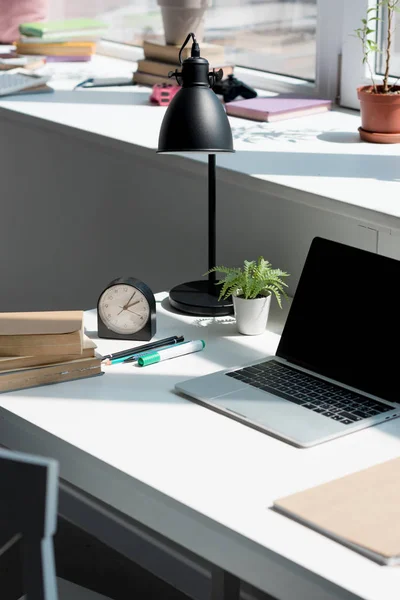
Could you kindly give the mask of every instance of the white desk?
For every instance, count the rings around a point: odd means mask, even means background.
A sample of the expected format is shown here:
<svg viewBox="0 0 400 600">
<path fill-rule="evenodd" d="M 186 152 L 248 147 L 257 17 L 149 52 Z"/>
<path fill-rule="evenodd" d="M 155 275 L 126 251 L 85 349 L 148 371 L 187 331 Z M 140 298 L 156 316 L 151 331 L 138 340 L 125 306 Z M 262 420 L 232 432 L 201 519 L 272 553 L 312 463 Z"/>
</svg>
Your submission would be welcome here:
<svg viewBox="0 0 400 600">
<path fill-rule="evenodd" d="M 210 591 L 210 562 L 281 600 L 330 600 L 335 599 L 398 600 L 400 587 L 400 569 L 382 567 L 324 537 L 269 510 L 274 498 L 332 479 L 400 455 L 400 419 L 306 450 L 299 450 L 182 398 L 172 391 L 178 380 L 255 360 L 276 349 L 281 325 L 273 314 L 283 317 L 275 303 L 269 333 L 256 337 L 238 336 L 229 317 L 216 322 L 171 313 L 165 305 L 158 304 L 158 337 L 183 333 L 187 339 L 202 338 L 206 341 L 205 351 L 141 369 L 126 365 L 111 366 L 102 377 L 0 395 L 0 443 L 13 449 L 34 452 L 54 457 L 60 461 L 62 478 L 60 512 L 167 580 L 199 599 L 205 599 Z M 121 343 L 101 340 L 98 348 L 105 353 L 121 347 Z M 94 313 L 87 313 L 88 331 L 95 329 Z"/>
</svg>

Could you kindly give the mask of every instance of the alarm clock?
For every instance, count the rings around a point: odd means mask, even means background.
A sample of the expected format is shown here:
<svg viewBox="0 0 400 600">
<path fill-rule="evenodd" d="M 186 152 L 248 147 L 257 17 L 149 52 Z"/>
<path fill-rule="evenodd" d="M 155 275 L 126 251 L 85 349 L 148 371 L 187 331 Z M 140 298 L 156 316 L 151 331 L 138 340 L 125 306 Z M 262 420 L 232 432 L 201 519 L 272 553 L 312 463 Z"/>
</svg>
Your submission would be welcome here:
<svg viewBox="0 0 400 600">
<path fill-rule="evenodd" d="M 99 297 L 97 305 L 98 327 L 98 336 L 101 338 L 146 341 L 151 339 L 156 334 L 156 305 L 154 295 L 151 290 L 144 282 L 132 277 L 118 278 L 110 282 Z"/>
</svg>

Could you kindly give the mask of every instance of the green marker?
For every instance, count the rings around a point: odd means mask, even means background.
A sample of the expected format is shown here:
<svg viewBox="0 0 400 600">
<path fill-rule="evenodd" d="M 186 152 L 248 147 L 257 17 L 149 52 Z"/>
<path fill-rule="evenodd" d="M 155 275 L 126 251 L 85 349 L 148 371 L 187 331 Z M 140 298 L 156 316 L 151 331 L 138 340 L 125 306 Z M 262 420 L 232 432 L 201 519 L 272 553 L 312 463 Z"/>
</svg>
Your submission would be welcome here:
<svg viewBox="0 0 400 600">
<path fill-rule="evenodd" d="M 151 351 L 142 355 L 138 358 L 137 362 L 140 367 L 146 366 L 187 354 L 200 351 L 205 347 L 205 342 L 202 340 L 194 340 L 192 341 L 180 343 L 166 349 L 157 351 Z"/>
</svg>

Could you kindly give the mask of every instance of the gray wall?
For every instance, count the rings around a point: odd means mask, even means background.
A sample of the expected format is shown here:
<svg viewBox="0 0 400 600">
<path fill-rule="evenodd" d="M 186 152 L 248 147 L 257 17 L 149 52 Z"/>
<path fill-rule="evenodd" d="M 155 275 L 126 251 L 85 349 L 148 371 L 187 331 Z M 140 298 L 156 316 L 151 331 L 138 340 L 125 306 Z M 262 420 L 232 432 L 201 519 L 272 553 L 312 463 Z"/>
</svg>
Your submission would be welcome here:
<svg viewBox="0 0 400 600">
<path fill-rule="evenodd" d="M 1 110 L 0 119 L 0 176 L 1 180 L 0 261 L 0 311 L 93 308 L 101 291 L 113 278 L 124 275 L 142 278 L 156 293 L 184 281 L 199 278 L 207 268 L 207 166 L 196 164 L 194 169 L 181 168 L 187 159 L 157 155 L 152 151 L 143 151 L 94 136 L 84 136 L 67 129 L 57 129 L 23 116 L 17 117 Z M 218 185 L 218 263 L 232 265 L 262 255 L 274 265 L 290 272 L 290 293 L 294 292 L 310 242 L 316 234 L 373 250 L 377 248 L 377 233 L 354 220 L 271 196 L 246 185 L 238 185 L 221 169 Z"/>
</svg>

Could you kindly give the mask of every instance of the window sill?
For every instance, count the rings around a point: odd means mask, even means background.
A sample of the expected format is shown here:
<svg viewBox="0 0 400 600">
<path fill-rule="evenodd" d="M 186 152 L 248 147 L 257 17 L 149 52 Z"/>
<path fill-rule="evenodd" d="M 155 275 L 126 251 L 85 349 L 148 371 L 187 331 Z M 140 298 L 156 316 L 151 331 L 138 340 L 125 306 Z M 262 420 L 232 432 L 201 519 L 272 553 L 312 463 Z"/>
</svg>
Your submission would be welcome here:
<svg viewBox="0 0 400 600">
<path fill-rule="evenodd" d="M 235 118 L 231 119 L 236 154 L 218 155 L 219 178 L 241 186 L 255 188 L 261 192 L 354 218 L 388 229 L 400 229 L 399 145 L 377 145 L 360 142 L 357 130 L 360 123 L 359 113 L 338 109 L 328 113 L 273 123 L 261 123 Z M 53 94 L 8 97 L 0 100 L 0 115 L 4 118 L 17 120 L 41 128 L 48 128 L 134 153 L 139 152 L 157 163 L 157 168 L 175 168 L 198 172 L 203 170 L 200 163 L 208 159 L 203 155 L 192 155 L 184 158 L 175 156 L 161 157 L 154 152 L 157 145 L 158 134 L 165 109 L 148 103 L 149 89 L 143 87 L 102 89 L 73 91 L 74 85 L 88 76 L 88 70 L 102 76 L 130 75 L 135 68 L 134 63 L 97 55 L 89 68 L 66 63 L 50 66 L 55 74 L 51 84 L 56 90 Z"/>
</svg>

